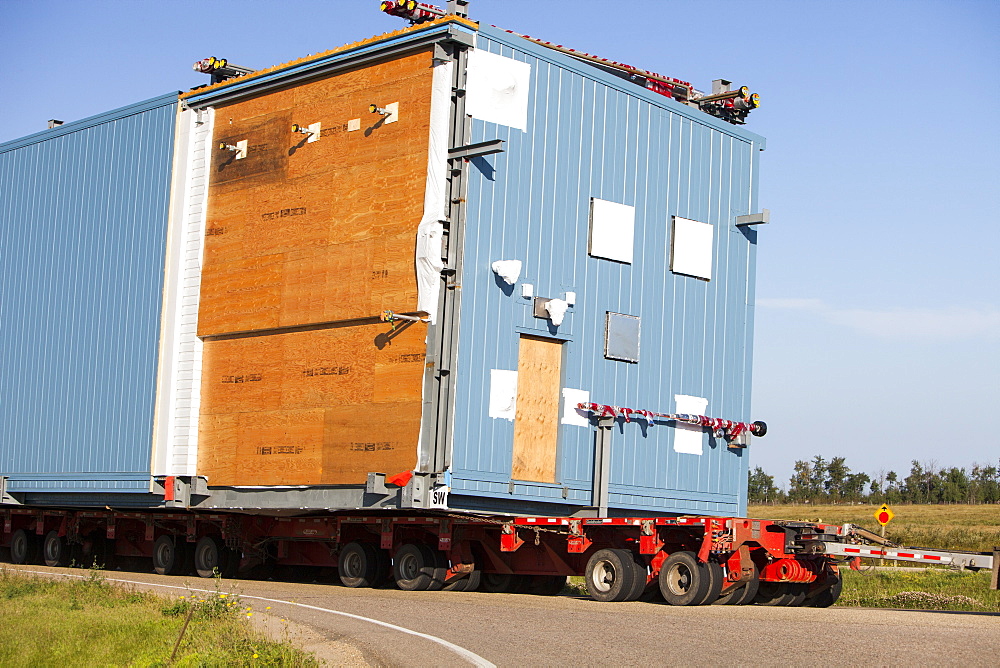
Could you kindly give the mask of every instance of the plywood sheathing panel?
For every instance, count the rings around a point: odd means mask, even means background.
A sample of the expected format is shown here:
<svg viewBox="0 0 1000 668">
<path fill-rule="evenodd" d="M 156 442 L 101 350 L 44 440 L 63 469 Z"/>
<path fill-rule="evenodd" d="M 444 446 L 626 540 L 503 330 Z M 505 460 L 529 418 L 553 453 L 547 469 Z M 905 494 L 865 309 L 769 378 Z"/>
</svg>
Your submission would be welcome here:
<svg viewBox="0 0 1000 668">
<path fill-rule="evenodd" d="M 537 337 L 521 336 L 519 350 L 516 409 L 514 429 L 512 479 L 552 483 L 556 482 L 556 471 L 562 348 L 561 342 Z"/>
<path fill-rule="evenodd" d="M 422 401 L 421 394 L 425 355 L 425 324 L 402 324 L 394 330 L 387 322 L 308 331 L 208 341 L 205 345 L 199 460 L 199 472 L 208 477 L 210 485 L 363 484 L 369 471 L 398 472 L 415 467 Z"/>
<path fill-rule="evenodd" d="M 216 113 L 216 136 L 209 196 L 198 335 L 205 336 L 376 316 L 381 310 L 415 311 L 417 296 L 414 261 L 416 228 L 423 214 L 423 194 L 426 175 L 432 69 L 429 50 L 220 107 Z M 384 104 L 399 102 L 400 122 L 385 124 L 367 110 L 370 103 Z M 320 141 L 305 143 L 306 136 L 289 131 L 291 123 L 322 123 Z M 232 153 L 217 149 L 219 141 L 233 142 L 248 140 L 248 157 L 235 161 Z M 347 121 L 360 117 L 362 130 L 347 132 Z"/>
</svg>

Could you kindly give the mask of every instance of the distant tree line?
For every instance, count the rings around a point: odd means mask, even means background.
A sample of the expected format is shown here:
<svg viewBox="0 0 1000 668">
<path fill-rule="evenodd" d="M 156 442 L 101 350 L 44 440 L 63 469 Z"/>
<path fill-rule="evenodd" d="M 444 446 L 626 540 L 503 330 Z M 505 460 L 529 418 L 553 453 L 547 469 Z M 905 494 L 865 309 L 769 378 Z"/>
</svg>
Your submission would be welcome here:
<svg viewBox="0 0 1000 668">
<path fill-rule="evenodd" d="M 912 461 L 909 475 L 902 479 L 895 471 L 879 471 L 872 475 L 862 472 L 852 472 L 843 457 L 834 457 L 828 461 L 818 454 L 809 461 L 796 461 L 786 490 L 778 487 L 772 477 L 759 466 L 749 472 L 749 501 L 756 504 L 777 503 L 847 503 L 990 504 L 1000 503 L 1000 466 L 974 464 L 970 469 L 952 467 L 948 468 L 938 467 L 936 463 Z"/>
</svg>

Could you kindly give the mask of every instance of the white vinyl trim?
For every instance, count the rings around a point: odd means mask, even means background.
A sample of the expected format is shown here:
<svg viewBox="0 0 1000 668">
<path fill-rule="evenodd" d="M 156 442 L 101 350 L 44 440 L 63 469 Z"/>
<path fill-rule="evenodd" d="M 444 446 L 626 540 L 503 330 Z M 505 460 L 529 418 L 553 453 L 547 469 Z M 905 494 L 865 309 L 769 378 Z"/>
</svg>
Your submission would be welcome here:
<svg viewBox="0 0 1000 668">
<path fill-rule="evenodd" d="M 196 475 L 203 342 L 197 336 L 197 328 L 208 188 L 210 149 L 214 119 L 214 109 L 197 111 L 187 110 L 180 113 L 176 150 L 173 198 L 168 229 L 168 243 L 161 336 L 160 369 L 158 380 L 153 466 L 153 475 Z"/>
</svg>

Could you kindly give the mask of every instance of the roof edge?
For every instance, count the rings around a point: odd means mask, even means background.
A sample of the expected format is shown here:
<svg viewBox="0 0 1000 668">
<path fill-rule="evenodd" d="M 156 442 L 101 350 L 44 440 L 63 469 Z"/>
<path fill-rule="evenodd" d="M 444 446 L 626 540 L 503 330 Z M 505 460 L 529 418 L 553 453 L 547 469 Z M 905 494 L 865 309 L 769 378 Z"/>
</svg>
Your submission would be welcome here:
<svg viewBox="0 0 1000 668">
<path fill-rule="evenodd" d="M 322 52 L 260 70 L 247 75 L 197 88 L 180 94 L 180 98 L 186 101 L 195 99 L 230 87 L 249 83 L 266 76 L 288 71 L 335 56 L 415 34 L 450 24 L 457 24 L 478 31 L 480 27 L 478 23 L 455 15 L 448 15 L 439 19 L 375 36 Z"/>
</svg>

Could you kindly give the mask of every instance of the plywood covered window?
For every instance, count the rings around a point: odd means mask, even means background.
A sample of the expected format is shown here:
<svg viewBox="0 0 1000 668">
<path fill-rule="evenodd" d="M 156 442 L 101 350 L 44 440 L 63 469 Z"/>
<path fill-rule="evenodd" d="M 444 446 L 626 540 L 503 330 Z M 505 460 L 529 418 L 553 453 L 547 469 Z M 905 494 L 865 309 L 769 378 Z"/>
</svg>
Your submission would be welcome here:
<svg viewBox="0 0 1000 668">
<path fill-rule="evenodd" d="M 520 336 L 517 382 L 517 392 L 511 479 L 550 483 L 556 483 L 558 431 L 560 415 L 562 341 L 545 338 L 524 335 Z"/>
</svg>

